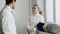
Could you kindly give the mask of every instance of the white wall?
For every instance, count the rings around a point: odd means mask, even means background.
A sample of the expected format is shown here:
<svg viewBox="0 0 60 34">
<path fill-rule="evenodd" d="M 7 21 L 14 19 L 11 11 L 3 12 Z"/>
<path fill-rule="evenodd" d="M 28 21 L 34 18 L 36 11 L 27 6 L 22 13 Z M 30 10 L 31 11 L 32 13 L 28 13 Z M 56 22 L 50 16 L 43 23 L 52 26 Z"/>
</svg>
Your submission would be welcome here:
<svg viewBox="0 0 60 34">
<path fill-rule="evenodd" d="M 15 8 L 16 12 L 15 18 L 16 20 L 17 32 L 19 34 L 27 34 L 26 29 L 26 25 L 28 21 L 29 13 L 29 0 L 17 0 L 16 6 L 16 10 Z M 1 9 L 2 8 L 4 4 L 4 0 L 0 0 L 0 11 Z"/>
<path fill-rule="evenodd" d="M 27 34 L 26 29 L 26 25 L 28 21 L 29 13 L 29 0 L 17 0 L 17 1 L 16 5 L 17 3 L 16 7 L 16 11 L 17 15 L 16 13 L 16 18 L 17 30 L 18 34 Z"/>
<path fill-rule="evenodd" d="M 60 0 L 56 0 L 55 2 L 56 4 L 55 3 L 56 7 L 55 5 L 56 9 L 56 23 L 60 25 Z"/>
<path fill-rule="evenodd" d="M 54 22 L 53 19 L 53 0 L 46 0 L 46 9 L 47 21 Z"/>
</svg>

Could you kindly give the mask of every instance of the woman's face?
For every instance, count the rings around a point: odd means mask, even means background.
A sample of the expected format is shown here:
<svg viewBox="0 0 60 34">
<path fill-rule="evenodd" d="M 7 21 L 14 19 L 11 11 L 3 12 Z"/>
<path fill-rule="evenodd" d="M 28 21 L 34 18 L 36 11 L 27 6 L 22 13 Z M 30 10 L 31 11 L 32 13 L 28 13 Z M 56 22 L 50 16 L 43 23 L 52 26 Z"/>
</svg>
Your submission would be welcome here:
<svg viewBox="0 0 60 34">
<path fill-rule="evenodd" d="M 39 12 L 38 6 L 37 8 L 36 6 L 32 8 L 33 14 L 37 14 L 37 12 Z"/>
</svg>

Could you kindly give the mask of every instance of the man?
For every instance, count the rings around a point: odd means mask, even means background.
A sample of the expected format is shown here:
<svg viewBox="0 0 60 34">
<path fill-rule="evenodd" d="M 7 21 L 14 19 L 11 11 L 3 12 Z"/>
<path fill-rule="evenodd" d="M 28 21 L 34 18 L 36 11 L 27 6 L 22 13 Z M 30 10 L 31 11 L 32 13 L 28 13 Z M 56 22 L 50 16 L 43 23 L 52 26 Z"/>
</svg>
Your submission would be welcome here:
<svg viewBox="0 0 60 34">
<path fill-rule="evenodd" d="M 4 0 L 6 1 L 6 5 L 5 6 L 1 11 L 0 13 L 1 13 L 0 17 L 2 20 L 2 29 L 4 34 L 16 34 L 16 29 L 14 15 L 13 17 L 14 13 L 14 10 L 13 9 L 15 8 L 16 0 Z"/>
</svg>

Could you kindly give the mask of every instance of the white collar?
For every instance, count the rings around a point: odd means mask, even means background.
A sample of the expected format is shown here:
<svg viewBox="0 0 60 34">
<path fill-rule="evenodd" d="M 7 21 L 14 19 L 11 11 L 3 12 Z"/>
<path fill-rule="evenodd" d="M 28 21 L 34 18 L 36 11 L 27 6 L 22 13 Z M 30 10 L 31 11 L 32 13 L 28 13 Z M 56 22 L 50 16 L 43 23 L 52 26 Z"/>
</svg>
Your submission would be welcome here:
<svg viewBox="0 0 60 34">
<path fill-rule="evenodd" d="M 15 14 L 16 13 L 10 6 L 6 5 L 4 6 L 11 11 L 11 13 Z"/>
<path fill-rule="evenodd" d="M 11 6 L 6 5 L 5 6 L 5 7 L 12 11 L 14 10 L 10 7 Z"/>
<path fill-rule="evenodd" d="M 36 16 L 41 15 L 38 13 L 32 15 Z"/>
</svg>

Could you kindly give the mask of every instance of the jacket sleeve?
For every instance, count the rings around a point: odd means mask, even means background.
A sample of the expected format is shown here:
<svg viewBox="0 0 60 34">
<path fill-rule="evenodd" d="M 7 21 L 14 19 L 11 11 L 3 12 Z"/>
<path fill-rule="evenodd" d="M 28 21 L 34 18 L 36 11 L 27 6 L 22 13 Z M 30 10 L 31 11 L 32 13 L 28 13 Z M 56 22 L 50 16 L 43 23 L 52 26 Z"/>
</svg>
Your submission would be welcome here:
<svg viewBox="0 0 60 34">
<path fill-rule="evenodd" d="M 5 12 L 1 15 L 3 16 L 2 20 L 2 24 L 3 32 L 6 33 L 10 31 L 9 26 L 9 22 L 11 22 L 10 16 L 11 17 L 8 12 Z"/>
<path fill-rule="evenodd" d="M 27 24 L 27 29 L 31 28 L 35 29 L 33 30 L 36 31 L 36 27 L 31 27 L 31 24 L 30 19 L 32 18 L 29 18 L 29 20 Z"/>
<path fill-rule="evenodd" d="M 31 28 L 30 24 L 29 23 L 28 21 L 27 25 L 27 29 Z M 34 31 L 36 31 L 36 28 L 33 27 Z"/>
<path fill-rule="evenodd" d="M 42 16 L 41 15 L 40 22 L 44 23 L 44 17 Z"/>
<path fill-rule="evenodd" d="M 30 28 L 29 21 L 27 24 L 27 29 L 29 29 Z"/>
</svg>

